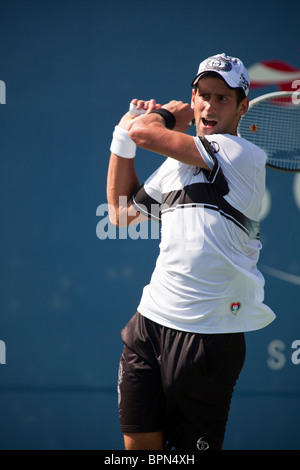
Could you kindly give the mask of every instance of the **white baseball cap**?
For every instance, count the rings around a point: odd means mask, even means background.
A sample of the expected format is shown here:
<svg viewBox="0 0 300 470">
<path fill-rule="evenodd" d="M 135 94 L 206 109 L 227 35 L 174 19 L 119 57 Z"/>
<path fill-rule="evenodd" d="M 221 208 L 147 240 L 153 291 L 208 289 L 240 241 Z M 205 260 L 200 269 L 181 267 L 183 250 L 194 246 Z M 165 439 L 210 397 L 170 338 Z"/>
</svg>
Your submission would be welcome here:
<svg viewBox="0 0 300 470">
<path fill-rule="evenodd" d="M 196 76 L 192 82 L 191 86 L 195 86 L 202 75 L 206 72 L 212 71 L 218 73 L 225 81 L 231 88 L 242 88 L 246 96 L 248 95 L 250 86 L 250 80 L 249 75 L 241 60 L 230 56 L 227 56 L 224 52 L 210 57 L 201 62 L 199 66 L 198 72 Z"/>
</svg>

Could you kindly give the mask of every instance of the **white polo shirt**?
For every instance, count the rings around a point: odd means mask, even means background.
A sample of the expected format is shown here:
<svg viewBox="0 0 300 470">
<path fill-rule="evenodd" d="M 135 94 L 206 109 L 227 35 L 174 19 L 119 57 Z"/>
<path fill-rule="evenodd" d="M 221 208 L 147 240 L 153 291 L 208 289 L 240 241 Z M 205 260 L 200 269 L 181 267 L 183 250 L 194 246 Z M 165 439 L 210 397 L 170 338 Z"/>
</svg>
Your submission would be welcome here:
<svg viewBox="0 0 300 470">
<path fill-rule="evenodd" d="M 142 186 L 133 197 L 134 208 L 161 221 L 161 233 L 160 252 L 149 284 L 144 288 L 138 311 L 146 317 L 162 325 L 179 330 L 200 333 L 223 333 L 244 332 L 264 327 L 274 320 L 275 316 L 271 309 L 264 304 L 264 278 L 257 268 L 260 250 L 258 214 L 265 187 L 265 169 L 266 155 L 261 149 L 242 138 L 230 135 L 215 134 L 206 137 L 215 151 L 215 159 L 205 153 L 199 137 L 194 138 L 196 145 L 210 167 L 210 171 L 183 164 L 169 157 Z"/>
</svg>

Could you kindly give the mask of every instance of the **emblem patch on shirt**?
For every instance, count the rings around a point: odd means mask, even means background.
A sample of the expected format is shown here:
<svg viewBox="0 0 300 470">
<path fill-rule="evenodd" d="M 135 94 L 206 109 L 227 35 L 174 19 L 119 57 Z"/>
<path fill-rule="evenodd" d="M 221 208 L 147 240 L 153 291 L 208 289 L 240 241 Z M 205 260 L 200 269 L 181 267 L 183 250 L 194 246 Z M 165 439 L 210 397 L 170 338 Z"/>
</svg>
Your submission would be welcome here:
<svg viewBox="0 0 300 470">
<path fill-rule="evenodd" d="M 241 303 L 239 302 L 233 302 L 230 306 L 230 310 L 232 314 L 237 315 L 238 312 L 241 308 Z"/>
<path fill-rule="evenodd" d="M 220 146 L 218 142 L 212 141 L 211 140 L 210 144 L 214 153 L 218 153 L 220 150 Z"/>
</svg>

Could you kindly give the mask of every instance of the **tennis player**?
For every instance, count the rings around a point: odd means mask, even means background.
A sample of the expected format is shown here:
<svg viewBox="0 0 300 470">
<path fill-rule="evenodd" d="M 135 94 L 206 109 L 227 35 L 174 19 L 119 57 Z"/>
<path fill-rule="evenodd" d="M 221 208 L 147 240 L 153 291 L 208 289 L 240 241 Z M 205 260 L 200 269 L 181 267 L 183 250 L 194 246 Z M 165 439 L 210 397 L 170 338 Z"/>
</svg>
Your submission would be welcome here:
<svg viewBox="0 0 300 470">
<path fill-rule="evenodd" d="M 111 222 L 122 226 L 152 217 L 161 221 L 161 235 L 160 252 L 149 284 L 144 289 L 136 312 L 121 333 L 124 346 L 120 363 L 118 382 L 120 422 L 127 450 L 190 449 L 221 449 L 233 391 L 245 360 L 245 332 L 261 329 L 272 322 L 276 315 L 264 303 L 264 279 L 257 267 L 261 245 L 259 238 L 259 211 L 265 187 L 265 152 L 237 135 L 237 128 L 240 118 L 248 109 L 249 76 L 241 60 L 220 53 L 201 62 L 196 76 L 193 80 L 191 104 L 174 100 L 162 106 L 152 99 L 148 101 L 135 99 L 132 103 L 146 114 L 132 118 L 128 112 L 114 129 L 108 173 L 107 191 Z M 166 157 L 161 165 L 144 183 L 140 183 L 133 164 L 137 146 Z M 196 137 L 186 133 L 193 118 L 196 125 Z M 126 196 L 127 205 L 119 206 L 119 196 Z"/>
</svg>

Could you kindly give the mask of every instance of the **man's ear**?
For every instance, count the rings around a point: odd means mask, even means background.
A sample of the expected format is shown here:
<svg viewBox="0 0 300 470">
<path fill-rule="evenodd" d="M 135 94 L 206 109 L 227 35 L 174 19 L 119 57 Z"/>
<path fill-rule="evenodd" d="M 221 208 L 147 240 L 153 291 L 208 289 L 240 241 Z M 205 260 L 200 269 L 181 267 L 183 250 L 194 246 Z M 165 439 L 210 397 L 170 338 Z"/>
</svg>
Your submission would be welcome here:
<svg viewBox="0 0 300 470">
<path fill-rule="evenodd" d="M 192 91 L 191 103 L 191 107 L 193 110 L 195 106 L 194 104 L 196 92 L 194 88 Z"/>
<path fill-rule="evenodd" d="M 240 103 L 239 108 L 239 112 L 241 118 L 248 110 L 249 106 L 249 98 L 247 97 Z"/>
</svg>

